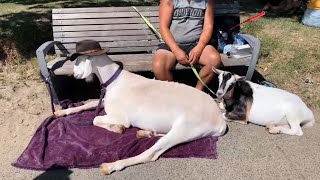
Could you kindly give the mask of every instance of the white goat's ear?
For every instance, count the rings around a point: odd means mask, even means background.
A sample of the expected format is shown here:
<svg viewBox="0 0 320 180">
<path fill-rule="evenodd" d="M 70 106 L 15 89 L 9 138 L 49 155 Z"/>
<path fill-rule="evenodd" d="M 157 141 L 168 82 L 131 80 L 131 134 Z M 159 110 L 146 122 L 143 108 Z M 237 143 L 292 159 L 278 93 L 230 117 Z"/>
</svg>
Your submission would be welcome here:
<svg viewBox="0 0 320 180">
<path fill-rule="evenodd" d="M 219 74 L 223 73 L 223 71 L 215 68 L 216 67 L 212 66 L 212 71 L 217 74 L 219 75 Z"/>
<path fill-rule="evenodd" d="M 232 75 L 235 77 L 236 81 L 241 81 L 245 80 L 246 77 L 244 76 L 240 76 L 236 74 Z"/>
</svg>

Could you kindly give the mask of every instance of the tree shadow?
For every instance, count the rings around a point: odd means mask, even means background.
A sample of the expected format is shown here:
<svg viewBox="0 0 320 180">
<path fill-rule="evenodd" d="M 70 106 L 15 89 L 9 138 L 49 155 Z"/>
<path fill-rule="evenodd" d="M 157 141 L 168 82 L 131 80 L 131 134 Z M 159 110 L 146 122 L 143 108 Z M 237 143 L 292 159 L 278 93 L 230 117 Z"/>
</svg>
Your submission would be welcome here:
<svg viewBox="0 0 320 180">
<path fill-rule="evenodd" d="M 18 4 L 27 5 L 31 5 L 41 3 L 48 3 L 48 0 L 0 0 L 0 3 L 11 3 Z"/>
<path fill-rule="evenodd" d="M 53 2 L 46 0 L 0 0 L 0 3 L 11 3 L 25 5 L 34 5 L 33 8 L 43 8 L 50 7 L 54 6 L 62 8 L 75 7 L 99 7 L 104 6 L 109 7 L 129 6 L 134 5 L 136 6 L 143 5 L 147 6 L 152 5 L 158 5 L 160 1 L 154 0 L 143 0 L 139 1 L 127 0 L 96 0 L 88 1 L 90 0 L 85 1 L 73 0 L 64 0 L 56 2 L 54 2 L 55 5 L 52 4 Z"/>
<path fill-rule="evenodd" d="M 18 13 L 13 13 L 0 16 L 0 45 L 1 43 L 0 52 L 0 61 L 3 61 L 8 58 L 12 59 L 13 54 L 19 55 L 18 59 L 29 60 L 35 56 L 36 49 L 43 43 L 47 41 L 53 40 L 52 31 L 51 8 L 67 8 L 72 7 L 76 8 L 81 7 L 101 7 L 124 6 L 129 6 L 133 5 L 137 6 L 144 5 L 157 5 L 158 1 L 153 0 L 143 1 L 117 0 L 102 0 L 88 1 L 66 0 L 55 2 L 51 2 L 47 0 L 0 0 L 0 3 L 11 3 L 23 5 L 27 5 L 29 9 Z"/>
<path fill-rule="evenodd" d="M 0 16 L 1 38 L 3 40 L 5 40 L 13 44 L 11 48 L 15 48 L 18 54 L 22 56 L 23 58 L 28 59 L 35 56 L 35 50 L 44 42 L 48 40 L 52 40 L 52 32 L 50 16 L 49 12 L 20 12 L 22 13 L 11 14 Z M 1 49 L 7 44 L 5 44 L 0 47 L 0 51 L 5 53 L 7 52 Z"/>
</svg>

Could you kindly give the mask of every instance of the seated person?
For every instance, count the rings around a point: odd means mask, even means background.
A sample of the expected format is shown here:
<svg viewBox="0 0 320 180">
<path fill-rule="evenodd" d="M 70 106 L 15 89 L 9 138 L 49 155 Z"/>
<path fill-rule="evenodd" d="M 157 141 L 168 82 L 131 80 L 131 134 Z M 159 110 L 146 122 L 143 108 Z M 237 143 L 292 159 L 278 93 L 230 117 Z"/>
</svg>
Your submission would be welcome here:
<svg viewBox="0 0 320 180">
<path fill-rule="evenodd" d="M 183 65 L 196 64 L 200 64 L 203 66 L 200 71 L 199 74 L 202 79 L 207 85 L 214 76 L 212 69 L 211 71 L 212 66 L 217 67 L 221 64 L 221 58 L 219 53 L 212 45 L 208 44 L 210 41 L 213 33 L 214 17 L 214 13 L 213 0 L 161 0 L 159 10 L 160 32 L 164 41 L 164 43 L 159 44 L 159 47 L 155 53 L 153 60 L 153 70 L 156 80 L 173 81 L 172 70 L 177 62 Z M 204 85 L 198 81 L 196 87 L 197 89 L 202 90 L 204 89 Z"/>
</svg>

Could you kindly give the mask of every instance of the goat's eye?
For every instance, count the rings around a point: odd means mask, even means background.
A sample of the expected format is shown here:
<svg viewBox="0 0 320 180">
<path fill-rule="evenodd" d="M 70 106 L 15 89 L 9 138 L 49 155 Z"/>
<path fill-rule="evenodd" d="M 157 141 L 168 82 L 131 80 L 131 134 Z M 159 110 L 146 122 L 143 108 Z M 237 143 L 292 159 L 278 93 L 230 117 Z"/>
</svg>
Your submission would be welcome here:
<svg viewBox="0 0 320 180">
<path fill-rule="evenodd" d="M 227 91 L 228 92 L 229 91 L 234 87 L 235 83 L 231 83 L 228 88 Z"/>
</svg>

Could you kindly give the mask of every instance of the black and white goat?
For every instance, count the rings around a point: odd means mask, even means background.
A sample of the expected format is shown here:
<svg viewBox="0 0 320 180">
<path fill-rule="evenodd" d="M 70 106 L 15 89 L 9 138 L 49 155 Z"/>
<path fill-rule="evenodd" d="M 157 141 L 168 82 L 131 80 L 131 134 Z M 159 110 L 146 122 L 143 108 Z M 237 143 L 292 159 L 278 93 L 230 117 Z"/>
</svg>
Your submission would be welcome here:
<svg viewBox="0 0 320 180">
<path fill-rule="evenodd" d="M 233 73 L 213 68 L 211 69 L 218 75 L 219 83 L 219 87 L 217 91 L 217 95 L 218 99 L 224 99 L 220 105 L 221 108 L 225 108 L 226 112 L 224 115 L 227 120 L 231 120 L 245 124 L 249 122 L 266 127 L 270 133 L 274 134 L 279 133 L 302 136 L 303 132 L 300 126 L 313 126 L 315 122 L 314 116 L 312 112 L 301 99 L 301 98 L 296 95 L 281 89 L 263 86 L 247 80 L 243 77 Z"/>
</svg>

